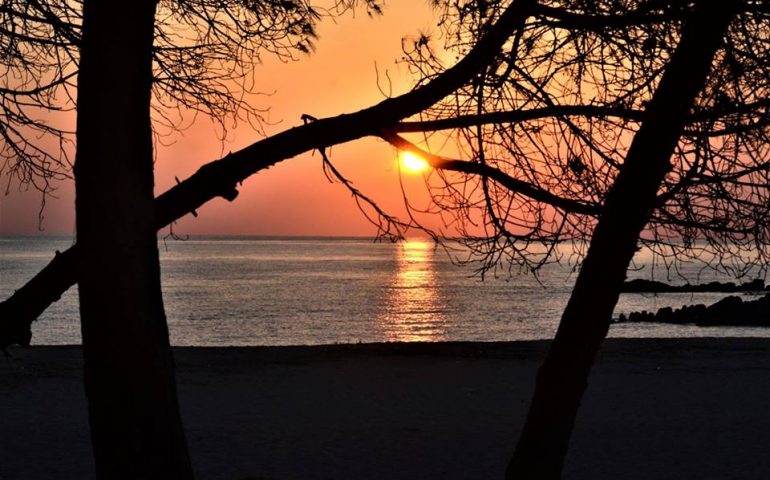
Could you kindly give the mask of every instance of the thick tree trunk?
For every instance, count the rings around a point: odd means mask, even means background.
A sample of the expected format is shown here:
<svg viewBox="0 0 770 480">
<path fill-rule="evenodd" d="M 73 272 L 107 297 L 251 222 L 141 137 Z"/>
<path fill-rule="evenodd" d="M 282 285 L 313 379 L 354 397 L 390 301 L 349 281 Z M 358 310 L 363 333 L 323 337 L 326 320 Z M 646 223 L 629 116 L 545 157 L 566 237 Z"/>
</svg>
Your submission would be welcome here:
<svg viewBox="0 0 770 480">
<path fill-rule="evenodd" d="M 526 422 L 506 473 L 506 479 L 559 479 L 578 408 L 587 384 L 587 379 L 599 348 L 608 331 L 612 313 L 618 299 L 628 266 L 637 248 L 638 239 L 655 205 L 656 194 L 665 176 L 671 170 L 670 158 L 679 139 L 687 116 L 709 73 L 714 56 L 732 17 L 737 3 L 705 0 L 697 7 L 683 29 L 681 40 L 646 111 L 642 126 L 635 136 L 623 166 L 605 201 L 604 210 L 594 232 L 589 249 L 554 340 L 546 358 L 538 373 L 535 390 Z"/>
<path fill-rule="evenodd" d="M 75 166 L 77 243 L 80 255 L 79 289 L 85 372 L 85 381 L 97 475 L 101 479 L 193 478 L 178 408 L 173 365 L 161 293 L 153 188 L 153 164 L 150 104 L 152 75 L 151 50 L 154 32 L 155 0 L 141 0 L 121 4 L 118 10 L 113 2 L 85 0 L 77 105 L 77 149 Z"/>
</svg>

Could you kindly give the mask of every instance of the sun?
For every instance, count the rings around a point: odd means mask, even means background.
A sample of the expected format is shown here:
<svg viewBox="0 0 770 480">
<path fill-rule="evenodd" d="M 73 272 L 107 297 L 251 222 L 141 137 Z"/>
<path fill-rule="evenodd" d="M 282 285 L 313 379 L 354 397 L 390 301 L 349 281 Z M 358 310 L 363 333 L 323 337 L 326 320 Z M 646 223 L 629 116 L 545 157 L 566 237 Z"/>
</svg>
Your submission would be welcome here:
<svg viewBox="0 0 770 480">
<path fill-rule="evenodd" d="M 427 161 L 419 156 L 411 152 L 407 151 L 400 151 L 400 157 L 401 163 L 405 169 L 411 172 L 421 172 L 429 168 L 429 165 Z"/>
</svg>

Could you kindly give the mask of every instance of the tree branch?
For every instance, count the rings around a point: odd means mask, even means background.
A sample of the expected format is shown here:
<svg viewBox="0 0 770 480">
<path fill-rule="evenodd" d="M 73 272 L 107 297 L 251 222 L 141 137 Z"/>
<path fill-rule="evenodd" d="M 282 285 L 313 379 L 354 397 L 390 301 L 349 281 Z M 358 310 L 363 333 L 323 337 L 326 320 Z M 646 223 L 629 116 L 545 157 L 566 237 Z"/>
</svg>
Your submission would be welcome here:
<svg viewBox="0 0 770 480">
<path fill-rule="evenodd" d="M 495 124 L 516 123 L 545 118 L 572 116 L 591 117 L 596 118 L 615 117 L 629 120 L 638 121 L 642 120 L 643 111 L 629 108 L 592 105 L 556 105 L 553 106 L 523 110 L 490 112 L 476 115 L 462 115 L 450 118 L 422 121 L 407 121 L 396 124 L 392 131 L 401 133 L 434 131 L 469 127 L 487 124 Z"/>
<path fill-rule="evenodd" d="M 558 196 L 538 186 L 515 178 L 496 168 L 489 165 L 476 162 L 441 157 L 424 150 L 388 129 L 384 129 L 379 136 L 398 149 L 410 151 L 422 157 L 435 169 L 445 170 L 486 177 L 495 181 L 513 193 L 520 194 L 539 202 L 544 203 L 571 213 L 598 216 L 601 211 L 599 206 Z"/>
<path fill-rule="evenodd" d="M 669 2 L 649 2 L 637 9 L 621 14 L 591 14 L 574 12 L 562 8 L 543 5 L 538 5 L 536 9 L 537 15 L 547 17 L 542 21 L 548 25 L 568 29 L 577 29 L 587 31 L 603 31 L 609 28 L 621 29 L 641 25 L 647 25 L 668 22 L 682 18 L 682 12 L 674 9 L 658 14 L 653 11 L 656 7 L 663 10 Z"/>
</svg>

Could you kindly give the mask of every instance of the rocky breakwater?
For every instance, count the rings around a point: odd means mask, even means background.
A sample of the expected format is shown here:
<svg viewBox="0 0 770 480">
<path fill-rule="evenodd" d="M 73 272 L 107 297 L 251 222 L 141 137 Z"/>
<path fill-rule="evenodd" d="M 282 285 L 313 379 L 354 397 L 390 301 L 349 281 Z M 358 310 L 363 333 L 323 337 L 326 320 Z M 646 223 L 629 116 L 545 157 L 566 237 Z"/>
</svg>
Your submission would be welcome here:
<svg viewBox="0 0 770 480">
<path fill-rule="evenodd" d="M 712 282 L 701 284 L 696 284 L 672 285 L 659 281 L 640 279 L 637 279 L 625 282 L 621 291 L 625 293 L 665 293 L 688 292 L 723 292 L 727 293 L 744 292 L 753 292 L 770 291 L 770 285 L 765 285 L 763 279 L 758 279 L 740 284 L 729 282 Z"/>
<path fill-rule="evenodd" d="M 700 326 L 753 326 L 770 327 L 770 292 L 755 299 L 746 299 L 736 296 L 729 296 L 711 305 L 698 304 L 694 305 L 686 305 L 678 309 L 664 307 L 654 313 L 645 311 L 633 312 L 628 315 L 621 314 L 615 323 L 635 323 L 648 322 L 678 324 L 694 324 Z M 628 281 L 623 292 L 644 293 L 687 292 L 755 292 L 770 291 L 770 286 L 765 286 L 763 280 L 757 280 L 738 285 L 731 283 L 723 283 L 713 282 L 708 284 L 673 286 L 660 282 L 641 280 Z"/>
</svg>

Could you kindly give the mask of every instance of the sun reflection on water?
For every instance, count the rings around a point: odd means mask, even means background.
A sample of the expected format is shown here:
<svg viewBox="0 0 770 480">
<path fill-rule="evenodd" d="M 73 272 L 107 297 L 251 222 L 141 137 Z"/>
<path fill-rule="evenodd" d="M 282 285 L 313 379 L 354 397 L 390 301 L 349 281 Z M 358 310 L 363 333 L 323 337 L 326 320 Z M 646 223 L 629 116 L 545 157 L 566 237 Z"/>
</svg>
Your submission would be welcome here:
<svg viewBox="0 0 770 480">
<path fill-rule="evenodd" d="M 433 242 L 412 240 L 403 242 L 397 245 L 398 256 L 395 274 L 389 286 L 385 308 L 378 322 L 388 341 L 439 341 L 445 337 L 445 304 L 437 285 L 437 277 L 433 265 L 435 251 Z"/>
</svg>

